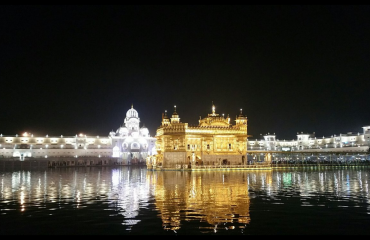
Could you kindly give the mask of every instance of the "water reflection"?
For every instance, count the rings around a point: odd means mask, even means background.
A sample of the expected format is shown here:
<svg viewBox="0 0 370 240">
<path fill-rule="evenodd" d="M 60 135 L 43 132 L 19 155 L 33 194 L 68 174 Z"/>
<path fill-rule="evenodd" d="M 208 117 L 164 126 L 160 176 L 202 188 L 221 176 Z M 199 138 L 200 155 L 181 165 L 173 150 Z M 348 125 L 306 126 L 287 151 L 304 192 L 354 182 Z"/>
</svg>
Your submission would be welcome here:
<svg viewBox="0 0 370 240">
<path fill-rule="evenodd" d="M 112 178 L 110 191 L 108 194 L 108 199 L 113 200 L 113 204 L 109 205 L 120 208 L 120 214 L 125 217 L 122 225 L 131 226 L 127 229 L 131 231 L 130 227 L 140 222 L 140 219 L 137 219 L 139 212 L 140 208 L 144 208 L 148 205 L 149 197 L 149 188 L 150 186 L 146 184 L 146 169 L 141 168 L 137 168 L 132 171 L 128 171 L 124 169 L 112 169 Z"/>
<path fill-rule="evenodd" d="M 198 172 L 178 171 L 150 171 L 142 167 L 132 167 L 106 168 L 75 168 L 34 170 L 0 170 L 0 221 L 4 222 L 16 216 L 19 226 L 4 228 L 0 233 L 16 233 L 23 223 L 28 226 L 33 218 L 39 217 L 47 221 L 58 221 L 54 224 L 69 226 L 85 224 L 95 227 L 96 232 L 99 226 L 112 227 L 110 234 L 139 233 L 144 229 L 146 234 L 162 234 L 166 232 L 189 234 L 221 234 L 227 231 L 242 234 L 253 229 L 255 223 L 272 221 L 269 212 L 278 212 L 280 222 L 271 222 L 271 224 L 281 224 L 280 228 L 284 227 L 284 211 L 288 212 L 295 207 L 302 211 L 302 207 L 321 207 L 321 212 L 331 208 L 350 208 L 365 209 L 365 213 L 369 215 L 369 169 L 364 167 L 341 169 L 268 170 L 248 171 L 202 171 Z M 86 229 L 74 228 L 73 233 L 85 234 Z M 283 212 L 272 206 L 288 206 Z M 291 205 L 291 199 L 297 199 L 296 206 Z M 103 227 L 100 234 L 106 233 Z M 309 210 L 301 215 L 310 214 Z M 370 219 L 362 217 L 362 221 Z M 59 218 L 49 218 L 54 215 Z"/>
<path fill-rule="evenodd" d="M 367 199 L 369 198 L 369 189 L 368 185 L 369 177 L 369 172 L 367 168 L 357 167 L 359 168 L 339 169 L 314 169 L 302 171 L 292 171 L 286 170 L 274 171 L 272 177 L 273 181 L 268 189 L 264 188 L 269 195 L 275 195 L 287 189 L 298 193 L 302 196 L 315 196 L 319 194 L 329 194 L 336 197 L 347 197 L 354 194 L 357 197 L 363 197 Z"/>
<path fill-rule="evenodd" d="M 149 180 L 154 187 L 154 193 L 156 201 L 156 206 L 160 210 L 164 228 L 174 230 L 179 230 L 182 221 L 196 221 L 200 223 L 206 222 L 209 226 L 202 224 L 201 229 L 211 229 L 217 232 L 217 229 L 222 228 L 234 229 L 236 227 L 242 228 L 251 221 L 249 211 L 250 201 L 248 193 L 248 189 L 249 181 L 258 182 L 258 185 L 264 186 L 271 183 L 271 171 L 265 171 L 247 172 L 243 171 L 229 172 L 214 171 L 212 172 L 187 172 L 167 171 L 165 172 L 148 172 L 147 176 Z"/>
</svg>

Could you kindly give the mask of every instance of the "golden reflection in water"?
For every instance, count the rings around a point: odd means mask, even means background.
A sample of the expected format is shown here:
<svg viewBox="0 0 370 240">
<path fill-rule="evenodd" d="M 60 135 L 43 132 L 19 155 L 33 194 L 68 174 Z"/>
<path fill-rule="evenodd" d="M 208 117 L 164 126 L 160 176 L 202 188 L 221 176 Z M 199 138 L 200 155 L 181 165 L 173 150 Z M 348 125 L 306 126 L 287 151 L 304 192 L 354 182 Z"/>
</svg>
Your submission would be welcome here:
<svg viewBox="0 0 370 240">
<path fill-rule="evenodd" d="M 182 171 L 147 171 L 148 182 L 153 186 L 157 209 L 160 211 L 164 229 L 171 230 L 177 230 L 181 228 L 181 221 L 195 221 L 204 222 L 209 224 L 209 229 L 217 229 L 217 226 L 227 223 L 230 230 L 236 227 L 242 228 L 251 221 L 249 213 L 250 201 L 248 190 L 248 186 L 250 179 L 260 179 L 259 183 L 264 184 L 271 185 L 272 177 L 270 170 L 260 171 L 234 171 L 230 172 L 226 171 L 202 171 L 198 172 Z"/>
<path fill-rule="evenodd" d="M 25 202 L 25 198 L 24 189 L 22 188 L 21 190 L 20 197 L 21 211 L 25 211 L 25 204 L 24 206 Z"/>
</svg>

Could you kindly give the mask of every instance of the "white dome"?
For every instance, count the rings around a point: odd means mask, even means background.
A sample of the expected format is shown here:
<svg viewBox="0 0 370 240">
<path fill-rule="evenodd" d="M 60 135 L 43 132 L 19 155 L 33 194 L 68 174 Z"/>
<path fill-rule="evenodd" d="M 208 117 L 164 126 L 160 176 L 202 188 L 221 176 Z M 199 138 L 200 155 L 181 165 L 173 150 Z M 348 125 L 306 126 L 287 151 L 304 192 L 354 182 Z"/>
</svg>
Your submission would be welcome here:
<svg viewBox="0 0 370 240">
<path fill-rule="evenodd" d="M 138 118 L 138 112 L 134 109 L 132 108 L 128 110 L 126 114 L 126 117 L 127 119 L 132 118 Z"/>
<path fill-rule="evenodd" d="M 142 136 L 148 136 L 149 132 L 148 128 L 144 127 L 142 127 L 141 129 L 140 127 L 140 132 Z"/>
</svg>

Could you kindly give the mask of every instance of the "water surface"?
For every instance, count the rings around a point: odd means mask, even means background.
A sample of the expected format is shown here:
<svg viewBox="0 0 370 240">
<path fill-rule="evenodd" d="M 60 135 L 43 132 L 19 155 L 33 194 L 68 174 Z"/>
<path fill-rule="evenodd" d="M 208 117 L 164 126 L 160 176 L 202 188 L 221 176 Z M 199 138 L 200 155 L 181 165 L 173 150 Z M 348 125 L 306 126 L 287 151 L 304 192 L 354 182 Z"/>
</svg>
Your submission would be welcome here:
<svg viewBox="0 0 370 240">
<path fill-rule="evenodd" d="M 209 171 L 192 172 L 184 171 L 150 171 L 144 167 L 122 166 L 120 167 L 91 167 L 48 169 L 42 168 L 4 168 L 0 169 L 0 234 L 20 235 L 24 234 L 59 235 L 234 235 L 366 235 L 370 235 L 369 180 L 369 167 L 323 168 L 259 170 Z"/>
</svg>

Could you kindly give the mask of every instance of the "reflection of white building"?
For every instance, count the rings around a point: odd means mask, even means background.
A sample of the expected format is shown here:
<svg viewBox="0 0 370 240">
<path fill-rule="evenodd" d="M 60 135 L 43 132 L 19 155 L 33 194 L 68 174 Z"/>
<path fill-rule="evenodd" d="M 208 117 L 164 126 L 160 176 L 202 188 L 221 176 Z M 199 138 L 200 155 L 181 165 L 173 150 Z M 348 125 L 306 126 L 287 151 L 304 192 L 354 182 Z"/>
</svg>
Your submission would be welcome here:
<svg viewBox="0 0 370 240">
<path fill-rule="evenodd" d="M 154 137 L 150 137 L 149 130 L 145 127 L 139 127 L 140 119 L 136 110 L 132 107 L 127 112 L 124 121 L 125 126 L 118 128 L 116 132 L 110 132 L 110 136 L 112 140 L 113 152 L 113 157 L 122 158 L 122 160 L 128 164 L 133 163 L 131 162 L 146 164 L 145 159 L 149 156 L 153 154 L 156 139 Z"/>
<path fill-rule="evenodd" d="M 129 164 L 145 163 L 146 157 L 154 153 L 155 137 L 150 137 L 149 130 L 145 127 L 139 127 L 140 119 L 136 110 L 132 107 L 127 112 L 124 122 L 125 126 L 120 127 L 116 132 L 110 132 L 108 136 L 91 136 L 83 134 L 77 134 L 74 136 L 35 136 L 29 133 L 25 133 L 21 135 L 6 135 L 0 134 L 0 158 L 17 158 L 22 161 L 28 158 L 46 158 L 50 161 L 65 161 L 64 166 L 85 165 L 106 165 L 111 163 L 124 165 Z"/>
<path fill-rule="evenodd" d="M 134 225 L 141 221 L 139 214 L 141 208 L 145 208 L 149 203 L 149 190 L 150 186 L 146 182 L 146 174 L 142 172 L 141 168 L 134 168 L 122 170 L 126 168 L 121 168 L 119 169 L 112 169 L 112 184 L 110 190 L 108 194 L 109 199 L 113 200 L 110 206 L 118 210 L 117 214 L 118 213 L 124 216 L 124 219 L 122 225 L 126 225 L 129 229 Z"/>
<path fill-rule="evenodd" d="M 146 173 L 140 168 L 121 167 L 111 169 L 105 168 L 101 169 L 92 168 L 86 175 L 86 171 L 61 172 L 59 171 L 32 171 L 16 170 L 6 171 L 6 174 L 0 174 L 0 210 L 6 206 L 7 211 L 17 211 L 28 212 L 28 215 L 33 215 L 33 211 L 41 212 L 36 208 L 40 207 L 45 213 L 53 209 L 56 204 L 66 206 L 72 206 L 77 209 L 86 206 L 87 201 L 90 206 L 104 204 L 108 203 L 105 198 L 96 198 L 97 195 L 102 196 L 107 196 L 109 200 L 108 209 L 122 215 L 122 225 L 125 225 L 128 230 L 139 222 L 141 218 L 139 214 L 142 208 L 146 208 L 149 204 L 150 186 L 147 182 Z M 95 218 L 97 224 L 100 220 L 99 218 Z M 94 204 L 90 201 L 94 198 Z M 10 201 L 15 204 L 9 204 Z"/>
</svg>

